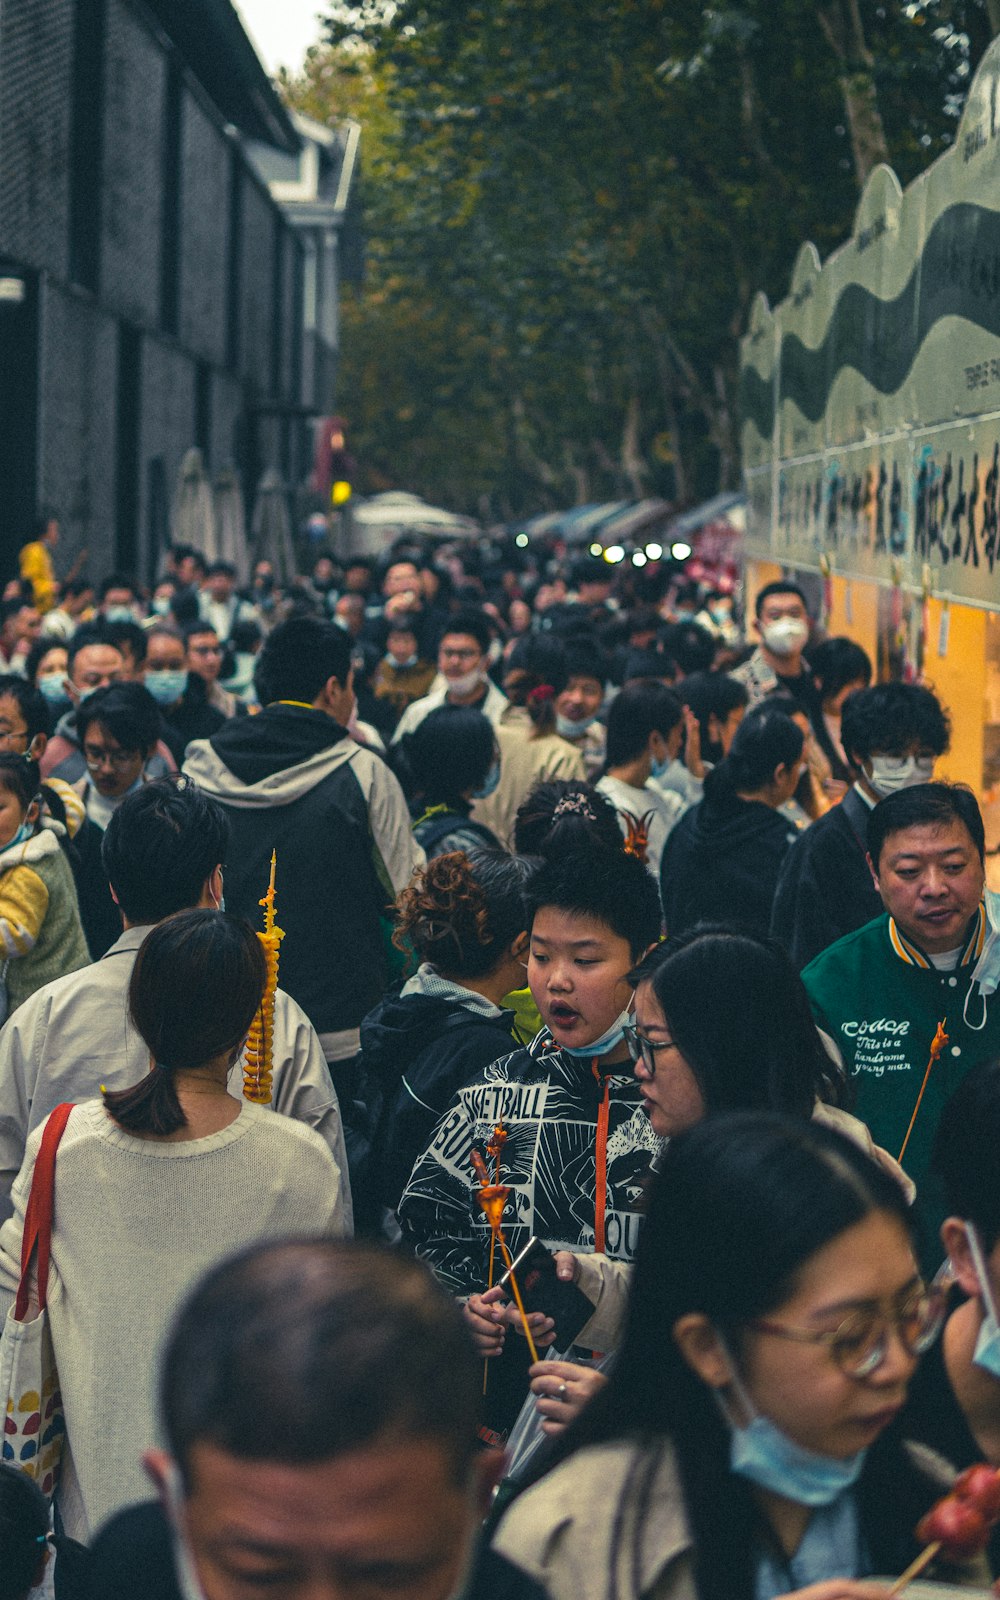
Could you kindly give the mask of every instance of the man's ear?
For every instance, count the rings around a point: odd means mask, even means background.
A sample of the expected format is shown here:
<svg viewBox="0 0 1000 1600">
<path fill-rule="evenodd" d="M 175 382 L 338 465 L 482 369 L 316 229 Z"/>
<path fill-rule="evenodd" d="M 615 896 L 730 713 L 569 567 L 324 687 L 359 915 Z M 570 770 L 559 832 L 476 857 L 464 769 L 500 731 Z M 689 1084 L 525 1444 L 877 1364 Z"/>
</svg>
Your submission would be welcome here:
<svg viewBox="0 0 1000 1600">
<path fill-rule="evenodd" d="M 169 1494 L 168 1488 L 173 1466 L 172 1458 L 165 1450 L 152 1448 L 145 1451 L 142 1458 L 144 1470 L 154 1486 L 161 1504 L 166 1508 L 168 1504 Z"/>
<path fill-rule="evenodd" d="M 715 1389 L 727 1388 L 733 1381 L 732 1363 L 721 1338 L 709 1319 L 703 1313 L 688 1313 L 677 1320 L 673 1326 L 672 1335 L 686 1363 L 704 1383 Z"/>
<path fill-rule="evenodd" d="M 39 732 L 32 739 L 29 745 L 27 754 L 36 762 L 40 762 L 45 752 L 48 742 L 48 736 L 43 732 Z"/>
<path fill-rule="evenodd" d="M 948 1216 L 942 1224 L 940 1234 L 944 1248 L 950 1260 L 953 1274 L 962 1291 L 971 1297 L 981 1297 L 982 1292 L 969 1245 L 966 1221 L 956 1216 Z"/>
<path fill-rule="evenodd" d="M 881 893 L 880 885 L 877 868 L 871 856 L 870 852 L 866 851 L 865 858 L 870 871 L 876 892 Z"/>
</svg>

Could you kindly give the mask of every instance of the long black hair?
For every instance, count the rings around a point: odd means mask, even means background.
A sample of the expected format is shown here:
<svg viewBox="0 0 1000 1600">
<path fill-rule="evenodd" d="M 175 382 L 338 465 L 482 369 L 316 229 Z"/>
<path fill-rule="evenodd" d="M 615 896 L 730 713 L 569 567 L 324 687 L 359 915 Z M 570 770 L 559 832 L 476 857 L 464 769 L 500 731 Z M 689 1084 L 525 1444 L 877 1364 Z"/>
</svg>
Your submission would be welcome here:
<svg viewBox="0 0 1000 1600">
<path fill-rule="evenodd" d="M 665 1016 L 671 1037 L 693 1073 L 708 1115 L 737 1110 L 767 1110 L 809 1119 L 817 1099 L 841 1105 L 847 1095 L 844 1073 L 825 1051 L 810 1008 L 807 991 L 783 949 L 773 940 L 751 936 L 722 927 L 702 926 L 655 949 L 628 977 L 634 987 L 648 981 Z"/>
<path fill-rule="evenodd" d="M 751 710 L 740 723 L 727 756 L 707 774 L 705 781 L 706 798 L 721 798 L 727 795 L 752 794 L 770 784 L 778 766 L 789 767 L 801 758 L 804 742 L 803 732 L 781 708 L 764 704 Z"/>
<path fill-rule="evenodd" d="M 620 1443 L 639 1448 L 616 1514 L 607 1600 L 630 1600 L 616 1577 L 628 1564 L 628 1540 L 637 1555 L 661 1447 L 667 1441 L 674 1449 L 692 1541 L 695 1583 L 701 1600 L 753 1600 L 755 1553 L 774 1540 L 748 1482 L 729 1471 L 730 1431 L 711 1388 L 689 1366 L 671 1332 L 680 1318 L 694 1312 L 707 1318 L 739 1361 L 747 1325 L 778 1310 L 794 1292 L 799 1272 L 819 1250 L 876 1212 L 895 1219 L 909 1238 L 913 1227 L 902 1188 L 849 1140 L 819 1125 L 758 1112 L 709 1118 L 670 1141 L 652 1188 L 650 1206 L 640 1237 L 626 1327 L 611 1380 L 571 1426 L 546 1466 L 557 1464 L 583 1447 Z M 898 1571 L 917 1551 L 913 1523 L 941 1490 L 918 1477 L 891 1431 L 870 1449 L 857 1493 L 861 1526 L 875 1570 Z"/>
<path fill-rule="evenodd" d="M 268 974 L 261 941 L 247 923 L 217 910 L 193 909 L 168 918 L 149 933 L 139 949 L 128 990 L 129 1017 L 148 1048 L 154 1064 L 148 1074 L 133 1087 L 103 1094 L 105 1107 L 116 1122 L 129 1132 L 167 1135 L 187 1124 L 175 1089 L 174 1072 L 198 1067 L 242 1045 L 261 1004 Z"/>
</svg>

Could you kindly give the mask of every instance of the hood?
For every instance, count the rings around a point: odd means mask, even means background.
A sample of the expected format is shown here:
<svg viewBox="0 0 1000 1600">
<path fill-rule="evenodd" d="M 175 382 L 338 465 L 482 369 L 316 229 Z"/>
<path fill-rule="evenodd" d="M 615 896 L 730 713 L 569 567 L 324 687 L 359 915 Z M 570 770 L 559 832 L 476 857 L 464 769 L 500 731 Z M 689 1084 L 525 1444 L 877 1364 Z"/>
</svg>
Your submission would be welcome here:
<svg viewBox="0 0 1000 1600">
<path fill-rule="evenodd" d="M 405 998 L 397 993 L 386 997 L 360 1024 L 361 1045 L 367 1067 L 390 1068 L 395 1072 L 404 1072 L 412 1061 L 438 1038 L 447 1019 L 465 1014 L 470 1022 L 491 1020 L 479 1016 L 456 1000 L 417 993 L 408 994 Z M 496 1018 L 497 1028 L 503 1028 L 512 1014 L 505 1012 Z"/>
<path fill-rule="evenodd" d="M 59 852 L 59 837 L 66 832 L 61 825 L 50 818 L 44 818 L 39 831 L 17 845 L 11 844 L 0 850 L 0 872 L 19 865 L 30 865 Z"/>
<path fill-rule="evenodd" d="M 713 859 L 737 853 L 761 837 L 778 829 L 790 833 L 794 831 L 775 810 L 761 802 L 741 800 L 734 796 L 726 794 L 721 796 L 708 796 L 689 813 L 692 842 L 696 853 Z"/>
<path fill-rule="evenodd" d="M 212 797 L 238 807 L 270 807 L 292 803 L 353 757 L 360 748 L 342 726 L 322 712 L 298 706 L 273 705 L 253 716 L 230 719 L 210 740 L 194 740 L 188 747 L 183 771 Z"/>
<path fill-rule="evenodd" d="M 79 747 L 79 739 L 76 724 L 76 708 L 74 707 L 59 718 L 53 736 L 63 738 L 75 747 Z"/>
</svg>

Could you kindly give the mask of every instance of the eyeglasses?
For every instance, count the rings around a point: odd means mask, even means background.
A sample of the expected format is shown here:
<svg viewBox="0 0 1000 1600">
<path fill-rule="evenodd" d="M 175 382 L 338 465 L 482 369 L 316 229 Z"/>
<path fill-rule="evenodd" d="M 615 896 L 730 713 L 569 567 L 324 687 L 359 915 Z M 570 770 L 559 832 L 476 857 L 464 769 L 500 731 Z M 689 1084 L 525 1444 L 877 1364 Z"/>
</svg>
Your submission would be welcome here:
<svg viewBox="0 0 1000 1600">
<path fill-rule="evenodd" d="M 96 770 L 105 764 L 117 771 L 122 771 L 134 762 L 139 752 L 124 750 L 111 751 L 91 745 L 84 744 L 83 751 L 86 764 L 91 770 Z"/>
<path fill-rule="evenodd" d="M 27 740 L 29 736 L 27 728 L 13 728 L 4 723 L 0 722 L 0 743 L 5 743 L 12 739 L 23 739 Z"/>
<path fill-rule="evenodd" d="M 933 1343 L 941 1329 L 947 1309 L 947 1287 L 936 1280 L 930 1287 L 921 1285 L 891 1310 L 874 1307 L 853 1312 L 834 1330 L 817 1331 L 791 1327 L 764 1319 L 753 1321 L 748 1326 L 753 1330 L 800 1342 L 825 1345 L 839 1369 L 848 1377 L 862 1379 L 874 1373 L 886 1360 L 890 1330 L 894 1330 L 909 1355 L 922 1355 Z"/>
<path fill-rule="evenodd" d="M 639 1031 L 636 1025 L 628 1024 L 623 1029 L 624 1035 L 632 1054 L 634 1061 L 639 1062 L 650 1075 L 656 1075 L 656 1056 L 659 1051 L 677 1048 L 673 1040 L 655 1041 Z"/>
</svg>

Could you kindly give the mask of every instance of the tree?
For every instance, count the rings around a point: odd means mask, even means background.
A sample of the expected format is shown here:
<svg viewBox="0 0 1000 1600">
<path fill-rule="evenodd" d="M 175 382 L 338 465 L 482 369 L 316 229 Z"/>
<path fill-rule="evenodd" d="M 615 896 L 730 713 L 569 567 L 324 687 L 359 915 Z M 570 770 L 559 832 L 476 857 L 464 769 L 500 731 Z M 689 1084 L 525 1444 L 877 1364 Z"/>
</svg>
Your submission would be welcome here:
<svg viewBox="0 0 1000 1600">
<path fill-rule="evenodd" d="M 756 290 L 781 298 L 798 245 L 809 236 L 824 253 L 845 235 L 871 165 L 888 157 L 904 182 L 952 138 L 972 63 L 991 35 L 985 0 L 737 0 L 713 8 L 688 0 L 367 0 L 334 5 L 329 49 L 314 54 L 286 92 L 312 114 L 353 114 L 363 121 L 368 284 L 345 302 L 342 404 L 350 412 L 360 456 L 380 483 L 401 482 L 465 508 L 509 515 L 575 499 L 631 497 L 654 491 L 689 500 L 738 481 L 735 406 L 737 344 Z"/>
</svg>

